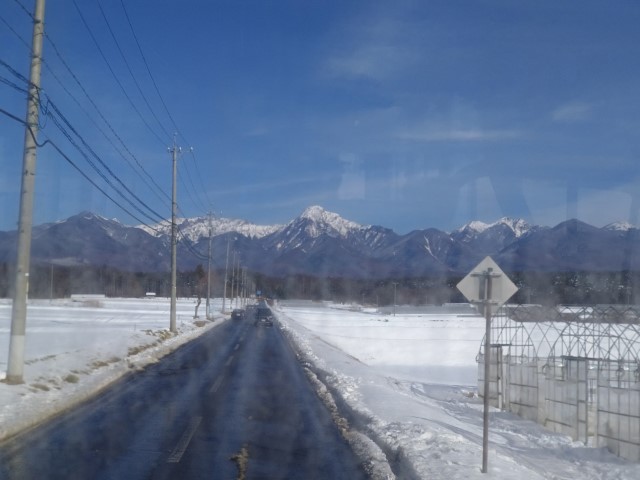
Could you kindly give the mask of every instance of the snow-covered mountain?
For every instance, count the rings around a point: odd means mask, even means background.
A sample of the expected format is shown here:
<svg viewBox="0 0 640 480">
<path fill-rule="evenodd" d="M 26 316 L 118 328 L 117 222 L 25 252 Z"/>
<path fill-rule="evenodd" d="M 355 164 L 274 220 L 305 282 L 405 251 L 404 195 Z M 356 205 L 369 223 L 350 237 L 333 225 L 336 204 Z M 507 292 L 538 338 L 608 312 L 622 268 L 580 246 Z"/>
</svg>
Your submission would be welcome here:
<svg viewBox="0 0 640 480">
<path fill-rule="evenodd" d="M 239 219 L 232 219 L 221 217 L 211 217 L 211 224 L 212 236 L 216 236 L 231 232 L 239 233 L 250 238 L 261 238 L 281 228 L 281 225 L 258 225 Z M 209 216 L 201 216 L 190 218 L 177 218 L 176 223 L 182 235 L 191 241 L 196 242 L 209 235 Z M 154 236 L 158 237 L 171 234 L 171 220 L 166 220 L 157 224 L 149 226 L 145 225 L 137 226 L 141 229 Z"/>
<path fill-rule="evenodd" d="M 257 225 L 241 220 L 213 218 L 212 265 L 216 268 L 225 268 L 227 250 L 235 253 L 243 265 L 254 271 L 277 276 L 296 274 L 333 277 L 394 278 L 466 273 L 486 255 L 491 255 L 506 270 L 574 271 L 578 270 L 599 271 L 640 270 L 640 230 L 628 224 L 618 223 L 599 228 L 574 220 L 564 222 L 553 228 L 536 226 L 519 219 L 504 218 L 492 223 L 472 222 L 450 233 L 431 228 L 400 235 L 385 227 L 359 224 L 317 206 L 311 206 L 285 225 Z M 107 265 L 132 271 L 166 271 L 169 265 L 170 225 L 169 221 L 150 227 L 127 226 L 114 219 L 108 219 L 86 211 L 65 220 L 35 227 L 32 245 L 32 261 L 66 265 Z M 209 217 L 179 219 L 178 267 L 183 271 L 207 262 Z M 0 232 L 0 262 L 12 263 L 15 258 L 16 232 Z"/>
<path fill-rule="evenodd" d="M 284 226 L 266 236 L 264 244 L 266 248 L 272 248 L 278 251 L 293 250 L 309 251 L 325 236 L 347 244 L 352 248 L 376 249 L 384 245 L 386 239 L 396 235 L 389 229 L 368 225 L 362 225 L 345 219 L 335 213 L 326 210 L 319 206 L 311 206 L 303 211 L 299 216 Z"/>
<path fill-rule="evenodd" d="M 497 221 L 489 224 L 478 221 L 474 221 L 467 224 L 452 232 L 450 237 L 466 245 L 472 250 L 482 254 L 488 255 L 498 252 L 515 241 L 524 237 L 545 227 L 533 226 L 521 219 L 513 219 L 508 217 L 504 217 Z"/>
<path fill-rule="evenodd" d="M 496 231 L 507 231 L 512 232 L 514 238 L 519 238 L 540 227 L 533 226 L 521 219 L 515 219 L 508 217 L 503 217 L 497 221 L 489 224 L 479 221 L 473 221 L 452 232 L 452 235 L 462 241 L 464 241 L 475 238 L 481 235 L 485 235 L 489 232 Z"/>
<path fill-rule="evenodd" d="M 639 228 L 627 222 L 615 222 L 607 225 L 603 227 L 603 229 L 608 230 L 622 232 L 629 232 L 627 231 Z"/>
</svg>

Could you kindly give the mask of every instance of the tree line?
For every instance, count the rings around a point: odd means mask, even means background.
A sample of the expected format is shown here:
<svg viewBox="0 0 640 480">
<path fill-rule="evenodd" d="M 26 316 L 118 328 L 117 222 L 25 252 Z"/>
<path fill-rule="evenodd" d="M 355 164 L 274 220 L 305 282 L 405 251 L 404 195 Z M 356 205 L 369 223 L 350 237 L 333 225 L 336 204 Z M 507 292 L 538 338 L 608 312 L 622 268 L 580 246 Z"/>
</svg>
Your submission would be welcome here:
<svg viewBox="0 0 640 480">
<path fill-rule="evenodd" d="M 247 272 L 246 279 L 248 295 L 259 291 L 265 296 L 281 299 L 329 300 L 339 302 L 352 302 L 374 306 L 390 305 L 395 303 L 413 305 L 439 305 L 445 303 L 466 301 L 455 286 L 464 275 L 437 275 L 419 278 L 359 279 L 333 277 L 317 277 L 310 275 L 292 275 L 285 278 L 272 277 L 254 272 Z M 516 303 L 534 303 L 547 305 L 566 304 L 634 304 L 640 301 L 640 272 L 621 271 L 617 272 L 512 272 L 507 274 L 520 289 L 510 301 Z M 106 266 L 67 266 L 38 264 L 31 267 L 29 293 L 30 298 L 64 298 L 74 294 L 103 294 L 109 297 L 142 297 L 151 292 L 160 297 L 170 297 L 170 272 L 129 272 Z M 201 264 L 194 269 L 177 273 L 177 296 L 182 297 L 206 297 L 207 273 Z M 12 298 L 13 266 L 7 263 L 0 263 L 0 298 Z M 211 276 L 211 296 L 220 298 L 224 293 L 225 270 L 213 269 Z M 227 296 L 231 295 L 231 286 L 237 292 L 239 280 L 227 275 Z"/>
</svg>

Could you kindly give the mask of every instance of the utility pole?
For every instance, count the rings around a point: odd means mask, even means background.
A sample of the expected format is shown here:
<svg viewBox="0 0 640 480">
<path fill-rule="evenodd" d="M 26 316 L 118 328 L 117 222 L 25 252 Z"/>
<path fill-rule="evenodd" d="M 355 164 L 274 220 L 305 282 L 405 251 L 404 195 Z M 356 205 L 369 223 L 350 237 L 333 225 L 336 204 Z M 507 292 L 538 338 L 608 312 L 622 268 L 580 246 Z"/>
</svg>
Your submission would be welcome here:
<svg viewBox="0 0 640 480">
<path fill-rule="evenodd" d="M 170 330 L 173 334 L 177 332 L 176 321 L 176 299 L 177 287 L 176 283 L 177 259 L 177 225 L 176 221 L 177 199 L 177 159 L 178 153 L 182 150 L 176 144 L 176 134 L 174 134 L 174 139 L 173 146 L 168 149 L 172 156 L 172 204 L 171 237 L 171 289 L 170 312 Z"/>
<path fill-rule="evenodd" d="M 231 280 L 231 284 L 230 305 L 230 310 L 233 310 L 234 289 L 235 279 L 235 265 L 236 251 L 233 251 L 232 263 Z"/>
<path fill-rule="evenodd" d="M 229 253 L 229 240 L 228 238 L 227 245 L 226 256 L 225 273 L 224 280 L 223 293 L 223 297 L 222 312 L 224 315 L 225 311 L 226 296 L 227 290 L 228 273 Z"/>
<path fill-rule="evenodd" d="M 30 255 L 31 245 L 34 189 L 37 146 L 36 141 L 38 130 L 40 77 L 42 61 L 42 50 L 44 27 L 45 0 L 36 0 L 33 29 L 31 62 L 30 69 L 30 84 L 28 89 L 26 123 L 24 139 L 22 178 L 18 229 L 16 275 L 14 297 L 12 307 L 12 317 L 8 364 L 5 383 L 12 384 L 23 384 L 27 302 L 29 283 Z"/>
<path fill-rule="evenodd" d="M 245 266 L 242 270 L 242 286 L 243 284 L 242 293 L 242 308 L 246 308 L 247 298 L 247 270 Z"/>
<path fill-rule="evenodd" d="M 239 267 L 238 273 L 239 275 L 239 292 L 238 307 L 241 308 L 243 307 L 244 291 L 244 268 Z"/>
<path fill-rule="evenodd" d="M 234 298 L 235 302 L 235 307 L 238 308 L 239 302 L 240 291 L 241 283 L 240 253 L 238 251 L 237 265 L 237 269 L 235 274 L 236 282 L 236 297 Z"/>
<path fill-rule="evenodd" d="M 392 282 L 394 286 L 394 297 L 393 312 L 393 316 L 396 316 L 396 306 L 397 300 L 396 302 L 397 296 L 397 288 L 398 282 Z"/>
<path fill-rule="evenodd" d="M 210 320 L 210 306 L 211 284 L 211 262 L 212 240 L 212 227 L 211 212 L 209 212 L 209 230 L 208 253 L 208 269 L 207 288 L 206 311 L 206 318 Z"/>
</svg>

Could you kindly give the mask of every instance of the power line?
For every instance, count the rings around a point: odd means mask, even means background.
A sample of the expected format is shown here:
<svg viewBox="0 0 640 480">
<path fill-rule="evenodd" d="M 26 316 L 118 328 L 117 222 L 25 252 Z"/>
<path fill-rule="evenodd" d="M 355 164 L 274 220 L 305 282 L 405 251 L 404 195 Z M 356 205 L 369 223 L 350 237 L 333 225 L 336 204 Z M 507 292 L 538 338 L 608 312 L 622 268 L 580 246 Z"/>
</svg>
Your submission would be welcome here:
<svg viewBox="0 0 640 480">
<path fill-rule="evenodd" d="M 171 135 L 162 124 L 158 117 L 154 111 L 136 78 L 113 31 L 104 11 L 98 0 L 97 4 L 103 18 L 107 26 L 109 32 L 123 60 L 126 67 L 132 78 L 137 89 L 152 115 L 164 133 L 170 138 Z"/>
<path fill-rule="evenodd" d="M 196 177 L 200 182 L 200 186 L 202 187 L 202 191 L 209 207 L 204 209 L 206 210 L 212 208 L 212 203 L 210 198 L 207 192 L 207 188 L 204 184 L 203 178 L 204 178 L 200 171 L 198 166 L 198 162 L 195 155 L 195 153 L 192 149 L 191 154 L 192 158 L 196 171 Z"/>
<path fill-rule="evenodd" d="M 0 65 L 4 66 L 9 72 L 28 86 L 32 86 L 31 82 L 27 78 L 6 62 L 0 59 Z"/>
<path fill-rule="evenodd" d="M 51 107 L 73 133 L 80 139 L 82 143 L 96 160 L 101 164 L 114 179 L 124 187 L 127 192 L 149 211 L 156 215 L 160 220 L 164 217 L 152 209 L 124 184 L 116 174 L 106 165 L 78 132 L 70 123 L 51 99 L 47 95 L 47 102 L 43 109 L 46 116 L 52 118 L 48 108 Z M 14 75 L 26 83 L 30 83 L 25 77 L 7 63 L 0 59 L 0 64 L 6 68 Z M 22 88 L 4 77 L 0 77 L 0 81 L 8 85 L 21 92 L 28 93 L 28 90 Z M 67 134 L 58 122 L 54 118 L 54 123 L 61 129 L 67 138 L 71 141 Z M 102 176 L 97 166 L 90 162 L 93 168 Z M 103 176 L 106 181 L 124 197 L 125 196 L 121 193 Z M 157 221 L 146 215 L 141 210 L 139 211 L 153 221 Z M 78 147 L 74 142 L 74 146 Z M 40 106 L 42 107 L 41 101 Z"/>
<path fill-rule="evenodd" d="M 52 47 L 56 55 L 69 74 L 71 76 L 99 116 L 114 136 L 120 143 L 124 149 L 133 159 L 140 169 L 149 179 L 158 191 L 163 194 L 166 200 L 171 201 L 170 197 L 157 183 L 142 165 L 137 158 L 127 146 L 108 120 L 106 118 L 100 109 L 77 76 L 73 71 L 62 55 L 53 39 L 45 33 L 45 37 Z M 76 98 L 64 85 L 55 74 L 53 75 L 67 93 L 81 108 L 90 119 L 91 117 Z M 130 162 L 125 157 L 125 161 L 131 166 Z M 52 71 L 50 67 L 45 63 L 49 71 Z M 107 140 L 113 145 L 110 139 Z"/>
<path fill-rule="evenodd" d="M 9 30 L 23 43 L 28 50 L 31 48 L 26 40 L 14 29 L 4 17 L 0 16 L 0 21 L 2 21 Z"/>
<path fill-rule="evenodd" d="M 114 71 L 112 67 L 86 20 L 76 1 L 77 0 L 73 0 L 73 3 L 82 21 L 97 49 L 108 68 L 114 79 L 120 88 L 123 94 L 149 131 L 153 134 L 160 143 L 164 145 L 166 143 L 149 124 L 134 103 Z"/>
<path fill-rule="evenodd" d="M 124 143 L 110 124 L 103 119 L 112 132 L 124 147 L 126 151 L 134 160 L 138 168 L 136 168 L 109 136 L 90 114 L 86 109 L 73 94 L 64 84 L 53 70 L 45 62 L 45 66 L 49 72 L 65 92 L 83 112 L 92 123 L 123 160 L 130 166 L 132 170 L 147 186 L 152 193 L 162 202 L 169 200 L 169 196 L 156 183 L 148 172 L 142 165 L 137 158 Z M 146 177 L 141 174 L 138 169 L 147 176 Z M 161 194 L 164 194 L 164 199 Z"/>
<path fill-rule="evenodd" d="M 193 203 L 197 205 L 201 208 L 206 211 L 208 209 L 204 205 L 199 197 L 197 199 L 192 196 L 189 189 L 184 181 L 183 175 L 179 173 L 179 177 L 188 195 L 191 199 Z M 188 168 L 183 169 L 188 180 L 194 192 L 196 192 L 197 197 L 197 190 L 194 184 L 192 179 Z"/>
<path fill-rule="evenodd" d="M 65 60 L 52 38 L 45 33 L 46 38 L 52 46 L 55 53 L 67 71 L 78 85 L 85 96 L 90 102 L 102 120 L 142 171 L 162 194 L 169 200 L 167 193 L 161 188 L 144 168 L 104 116 L 76 75 Z M 202 189 L 196 188 L 188 163 L 183 164 L 188 184 L 184 180 L 183 175 L 180 175 L 180 179 L 190 200 L 201 209 L 207 209 L 202 199 L 200 192 L 204 193 L 205 199 L 210 206 L 212 205 L 203 182 L 195 154 L 191 151 L 193 164 Z M 124 3 L 121 3 L 126 18 L 146 69 L 162 105 L 171 121 L 180 135 L 185 138 L 178 128 L 175 121 L 170 112 L 154 78 L 130 19 Z M 74 0 L 74 5 L 99 52 L 129 102 L 148 128 L 161 141 L 159 137 L 146 122 L 119 80 L 92 32 L 76 1 Z M 45 63 L 47 69 L 64 90 L 80 108 L 123 159 L 127 162 L 132 169 L 136 171 L 132 164 L 114 143 L 60 79 L 49 65 Z M 136 85 L 152 114 L 162 129 L 166 132 L 157 116 L 150 105 L 129 65 L 102 8 L 98 3 L 99 8 L 111 35 Z M 34 17 L 18 0 L 14 0 L 30 18 Z M 140 177 L 157 196 L 156 191 L 151 187 L 144 177 Z M 21 38 L 16 32 L 12 30 L 17 37 Z"/>
<path fill-rule="evenodd" d="M 201 189 L 196 188 L 195 184 L 192 177 L 188 163 L 184 164 L 188 182 L 194 192 L 195 197 L 191 194 L 191 190 L 187 187 L 186 190 L 190 198 L 194 204 L 206 211 L 207 207 L 203 201 L 199 192 L 204 192 L 206 202 L 211 206 L 211 201 L 208 197 L 207 192 L 202 180 L 202 176 L 194 153 L 191 151 L 191 160 L 195 168 L 196 176 L 199 178 Z M 167 114 L 180 136 L 186 139 L 177 126 L 175 121 L 170 113 L 153 76 L 134 29 L 123 3 L 122 2 L 124 13 L 145 66 L 162 104 Z M 152 114 L 164 132 L 168 134 L 161 122 L 155 113 L 132 71 L 123 51 L 118 42 L 109 23 L 105 13 L 99 3 L 98 5 L 102 15 L 113 39 L 137 88 Z M 91 35 L 93 40 L 102 56 L 115 78 L 115 74 L 92 33 Z M 132 105 L 140 116 L 140 112 L 134 106 L 129 96 L 128 98 Z M 124 92 L 124 86 L 116 79 Z M 86 26 L 88 25 L 82 16 L 81 12 L 79 12 Z M 74 4 L 78 10 L 77 4 L 74 0 Z"/>
<path fill-rule="evenodd" d="M 145 56 L 126 8 L 124 0 L 120 0 L 126 19 L 142 59 L 155 90 L 165 111 L 177 133 L 184 139 L 187 144 L 191 144 L 182 133 L 178 127 L 176 122 L 171 114 L 155 80 Z M 196 177 L 200 179 L 201 184 L 205 197 L 209 206 L 213 205 L 208 195 L 206 188 L 202 182 L 203 177 L 199 170 L 195 154 L 192 149 L 191 153 L 196 171 Z"/>
<path fill-rule="evenodd" d="M 37 147 L 41 148 L 48 144 L 52 146 L 62 157 L 90 183 L 108 199 L 123 211 L 136 220 L 154 231 L 158 233 L 157 229 L 147 224 L 110 195 L 102 188 L 90 177 L 67 155 L 63 151 L 54 141 L 49 138 L 42 143 L 38 143 L 35 139 L 35 135 L 29 124 L 20 118 L 0 107 L 0 113 L 19 123 L 27 128 L 35 142 Z"/>
<path fill-rule="evenodd" d="M 6 77 L 0 76 L 0 82 L 5 84 L 22 93 L 24 93 L 28 94 L 28 89 L 22 87 L 12 81 Z"/>
<path fill-rule="evenodd" d="M 62 113 L 49 97 L 47 97 L 47 103 L 43 108 L 45 115 L 52 119 L 54 123 L 63 134 L 81 154 L 97 173 L 124 199 L 141 214 L 152 221 L 156 221 L 163 218 L 136 195 L 106 164 L 96 153 Z M 100 169 L 97 165 L 95 165 L 68 132 L 61 123 L 60 120 L 64 123 L 75 136 L 79 139 L 82 144 L 89 152 L 93 158 L 97 160 L 113 179 L 117 182 L 140 204 L 158 218 L 156 219 L 150 216 L 136 205 L 118 189 Z M 50 107 L 56 113 L 57 117 L 51 114 Z"/>
<path fill-rule="evenodd" d="M 23 3 L 18 0 L 14 0 L 15 3 L 18 4 L 21 9 L 32 19 L 34 19 L 34 17 L 33 15 L 27 8 Z"/>
<path fill-rule="evenodd" d="M 99 175 L 117 192 L 135 208 L 146 217 L 153 221 L 158 221 L 145 213 L 128 199 L 124 195 L 100 170 L 87 156 L 80 148 L 78 144 L 71 138 L 71 136 L 61 124 L 59 120 L 50 113 L 49 106 L 53 109 L 67 127 L 79 138 L 82 143 L 115 180 L 124 187 L 126 191 L 130 194 L 141 204 L 160 219 L 163 217 L 153 210 L 125 185 L 119 177 L 110 169 L 87 143 L 61 112 L 52 100 L 47 95 L 47 102 L 43 108 L 43 113 L 54 121 L 54 123 L 62 132 L 65 136 L 78 150 L 85 158 Z M 12 73 L 25 82 L 29 82 L 22 75 L 5 62 L 0 59 L 0 63 Z M 4 77 L 0 77 L 1 81 L 22 92 L 29 92 Z M 4 114 L 15 120 L 18 118 L 3 109 Z M 26 122 L 20 121 L 22 123 L 26 125 Z M 40 100 L 39 105 L 42 107 Z M 83 172 L 83 176 L 87 177 Z"/>
<path fill-rule="evenodd" d="M 208 256 L 197 250 L 194 244 L 184 233 L 178 225 L 177 227 L 178 233 L 188 251 L 197 258 L 201 260 L 208 260 Z"/>
<path fill-rule="evenodd" d="M 176 131 L 182 136 L 179 129 L 168 108 L 161 94 L 156 81 L 151 71 L 148 63 L 144 54 L 137 36 L 134 29 L 126 8 L 123 0 L 121 0 L 121 4 L 126 18 L 139 52 L 155 90 L 164 108 Z M 186 142 L 187 144 L 190 142 Z"/>
</svg>

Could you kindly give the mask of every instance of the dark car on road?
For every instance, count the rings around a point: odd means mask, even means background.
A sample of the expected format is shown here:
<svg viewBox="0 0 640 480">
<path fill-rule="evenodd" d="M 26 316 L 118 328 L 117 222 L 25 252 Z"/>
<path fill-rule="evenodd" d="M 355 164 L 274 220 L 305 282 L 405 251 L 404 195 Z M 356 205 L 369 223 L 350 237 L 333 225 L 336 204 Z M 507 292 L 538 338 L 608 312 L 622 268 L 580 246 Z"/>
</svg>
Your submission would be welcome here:
<svg viewBox="0 0 640 480">
<path fill-rule="evenodd" d="M 272 317 L 265 317 L 258 320 L 257 319 L 256 325 L 271 327 L 273 326 L 273 322 Z"/>
<path fill-rule="evenodd" d="M 256 320 L 255 325 L 269 326 L 273 326 L 273 318 L 271 310 L 267 306 L 262 305 L 257 308 L 255 316 Z"/>
<path fill-rule="evenodd" d="M 244 315 L 244 310 L 240 309 L 234 309 L 231 314 L 231 319 L 236 320 L 242 319 Z"/>
</svg>

